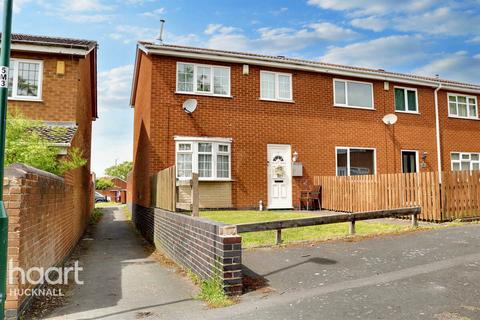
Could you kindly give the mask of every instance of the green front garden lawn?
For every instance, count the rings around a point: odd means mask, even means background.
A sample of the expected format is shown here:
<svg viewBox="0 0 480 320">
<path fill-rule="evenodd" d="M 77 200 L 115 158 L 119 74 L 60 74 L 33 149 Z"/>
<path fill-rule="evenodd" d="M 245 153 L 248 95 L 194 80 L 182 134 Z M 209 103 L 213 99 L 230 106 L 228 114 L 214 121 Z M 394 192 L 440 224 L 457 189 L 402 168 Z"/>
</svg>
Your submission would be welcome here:
<svg viewBox="0 0 480 320">
<path fill-rule="evenodd" d="M 316 215 L 313 213 L 281 211 L 202 211 L 199 216 L 212 220 L 222 222 L 229 224 L 236 224 L 290 219 L 308 217 Z M 324 240 L 347 237 L 349 228 L 348 223 L 331 224 L 287 229 L 282 230 L 282 239 L 284 243 L 289 243 L 310 240 Z M 363 236 L 391 233 L 397 233 L 407 231 L 411 229 L 408 224 L 403 224 L 385 223 L 370 221 L 372 222 L 356 222 L 356 235 Z M 242 246 L 247 248 L 260 246 L 273 245 L 275 241 L 275 231 L 265 231 L 261 232 L 242 233 Z"/>
</svg>

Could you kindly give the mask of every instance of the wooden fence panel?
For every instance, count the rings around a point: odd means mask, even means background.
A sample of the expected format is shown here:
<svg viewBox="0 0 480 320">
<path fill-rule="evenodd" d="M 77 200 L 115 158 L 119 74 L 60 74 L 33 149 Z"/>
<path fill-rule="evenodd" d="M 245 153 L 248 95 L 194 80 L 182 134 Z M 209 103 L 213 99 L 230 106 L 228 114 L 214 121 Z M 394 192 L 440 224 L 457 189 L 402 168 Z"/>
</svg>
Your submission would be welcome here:
<svg viewBox="0 0 480 320">
<path fill-rule="evenodd" d="M 159 172 L 152 177 L 152 197 L 152 205 L 155 207 L 170 211 L 176 211 L 176 170 L 175 165 Z"/>
<path fill-rule="evenodd" d="M 436 172 L 431 172 L 400 174 L 385 174 L 379 175 L 339 177 L 331 176 L 314 177 L 314 184 L 322 186 L 322 207 L 328 210 L 353 212 L 400 208 L 404 207 L 421 206 L 422 212 L 419 217 L 421 220 L 438 221 L 454 220 L 454 219 L 480 216 L 480 171 L 464 171 L 460 172 L 443 172 L 440 185 L 440 175 Z"/>
</svg>

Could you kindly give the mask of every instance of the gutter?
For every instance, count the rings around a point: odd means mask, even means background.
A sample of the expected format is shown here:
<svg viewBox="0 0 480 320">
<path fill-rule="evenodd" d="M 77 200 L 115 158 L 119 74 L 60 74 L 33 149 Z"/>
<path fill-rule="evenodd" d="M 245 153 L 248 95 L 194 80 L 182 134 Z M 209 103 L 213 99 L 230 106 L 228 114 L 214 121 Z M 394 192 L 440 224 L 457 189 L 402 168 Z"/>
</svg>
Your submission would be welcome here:
<svg viewBox="0 0 480 320">
<path fill-rule="evenodd" d="M 442 88 L 442 84 L 438 82 L 438 85 L 434 92 L 435 112 L 436 135 L 436 139 L 437 159 L 437 169 L 439 176 L 439 182 L 441 185 L 442 181 L 442 169 L 441 150 L 440 129 L 439 114 L 438 95 L 438 91 Z"/>
</svg>

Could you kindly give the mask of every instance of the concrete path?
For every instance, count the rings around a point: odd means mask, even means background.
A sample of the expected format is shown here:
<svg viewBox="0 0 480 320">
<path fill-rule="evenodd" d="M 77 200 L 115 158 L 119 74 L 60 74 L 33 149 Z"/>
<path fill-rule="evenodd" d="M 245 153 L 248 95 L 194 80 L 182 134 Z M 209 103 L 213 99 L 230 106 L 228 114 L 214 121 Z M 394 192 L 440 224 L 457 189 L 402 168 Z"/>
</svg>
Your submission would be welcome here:
<svg viewBox="0 0 480 320">
<path fill-rule="evenodd" d="M 193 299 L 196 289 L 191 283 L 175 273 L 174 269 L 169 269 L 155 261 L 146 250 L 140 236 L 136 234 L 131 224 L 127 220 L 122 210 L 114 207 L 104 209 L 104 216 L 94 230 L 91 239 L 81 240 L 90 242 L 79 258 L 84 270 L 79 276 L 85 283 L 74 288 L 68 304 L 54 312 L 49 319 L 144 319 L 184 319 L 186 313 L 191 314 L 203 309 L 202 303 Z"/>
</svg>

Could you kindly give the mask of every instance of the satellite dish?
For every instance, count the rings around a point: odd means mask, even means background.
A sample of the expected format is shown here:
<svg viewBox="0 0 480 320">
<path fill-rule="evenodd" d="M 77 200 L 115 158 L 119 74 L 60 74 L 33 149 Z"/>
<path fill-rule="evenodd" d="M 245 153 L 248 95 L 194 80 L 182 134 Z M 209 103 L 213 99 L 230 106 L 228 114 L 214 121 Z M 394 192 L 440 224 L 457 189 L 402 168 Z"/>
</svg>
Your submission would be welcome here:
<svg viewBox="0 0 480 320">
<path fill-rule="evenodd" d="M 187 113 L 191 114 L 192 113 L 196 110 L 197 106 L 197 100 L 195 99 L 187 99 L 183 104 L 183 110 Z"/>
<path fill-rule="evenodd" d="M 386 125 L 393 125 L 397 122 L 398 118 L 395 114 L 388 114 L 384 116 L 382 120 Z"/>
</svg>

